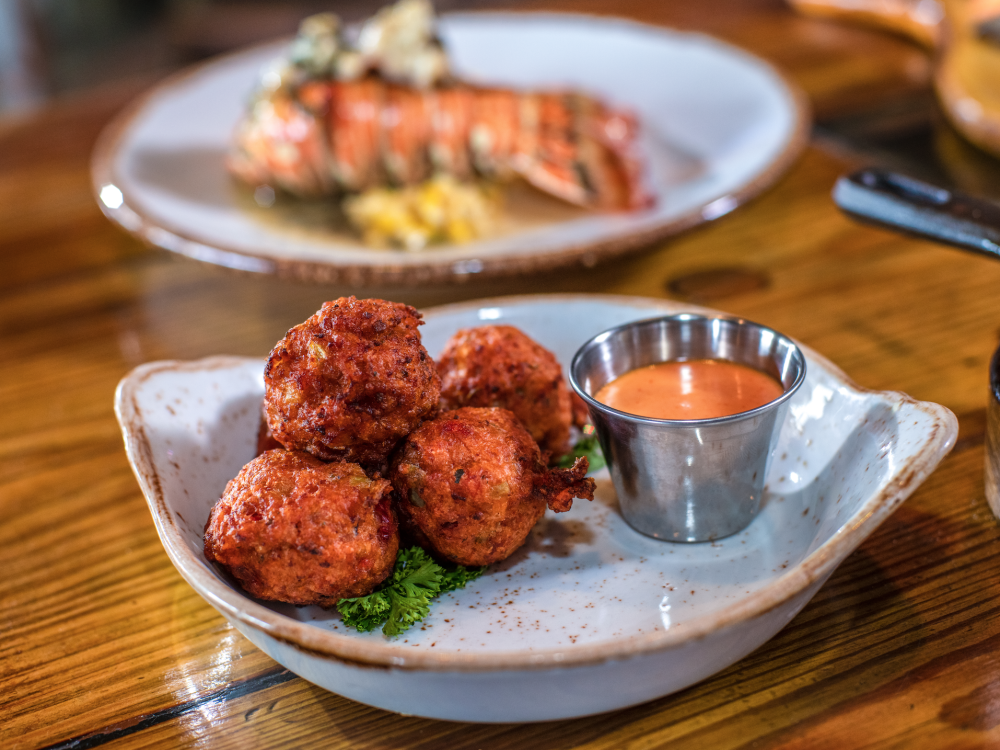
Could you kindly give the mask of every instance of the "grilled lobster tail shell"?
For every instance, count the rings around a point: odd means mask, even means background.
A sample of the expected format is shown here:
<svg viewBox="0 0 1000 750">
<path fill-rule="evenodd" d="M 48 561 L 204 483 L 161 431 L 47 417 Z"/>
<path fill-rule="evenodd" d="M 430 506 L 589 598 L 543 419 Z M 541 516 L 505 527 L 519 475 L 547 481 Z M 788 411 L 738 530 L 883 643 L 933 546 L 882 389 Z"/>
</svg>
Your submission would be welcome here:
<svg viewBox="0 0 1000 750">
<path fill-rule="evenodd" d="M 376 76 L 352 81 L 309 81 L 291 92 L 282 88 L 257 102 L 236 129 L 234 150 L 229 159 L 230 172 L 251 185 L 269 183 L 296 195 L 311 196 L 360 191 L 380 185 L 411 185 L 442 172 L 463 180 L 478 176 L 500 179 L 518 175 L 538 189 L 576 205 L 607 210 L 630 210 L 649 206 L 653 201 L 641 184 L 641 163 L 635 155 L 636 124 L 633 118 L 580 93 L 525 93 L 455 84 L 423 90 L 387 83 Z"/>
</svg>

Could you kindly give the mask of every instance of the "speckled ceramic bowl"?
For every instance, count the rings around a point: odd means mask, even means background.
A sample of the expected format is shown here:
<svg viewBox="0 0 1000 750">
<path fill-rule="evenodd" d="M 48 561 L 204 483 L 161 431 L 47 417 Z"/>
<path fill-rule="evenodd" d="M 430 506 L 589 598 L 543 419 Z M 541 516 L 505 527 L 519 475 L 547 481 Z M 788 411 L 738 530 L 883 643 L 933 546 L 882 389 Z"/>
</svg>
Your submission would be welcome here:
<svg viewBox="0 0 1000 750">
<path fill-rule="evenodd" d="M 633 705 L 680 690 L 730 665 L 763 644 L 795 616 L 838 565 L 924 480 L 954 443 L 958 425 L 949 410 L 896 393 L 859 390 L 836 367 L 805 347 L 809 376 L 791 401 L 770 469 L 763 510 L 743 532 L 709 545 L 668 545 L 635 532 L 622 520 L 608 475 L 599 473 L 595 502 L 577 502 L 569 513 L 545 516 L 522 549 L 466 589 L 442 597 L 422 626 L 395 640 L 346 630 L 336 612 L 271 604 L 252 599 L 202 558 L 202 527 L 225 484 L 254 453 L 262 392 L 262 360 L 221 357 L 195 362 L 160 362 L 140 366 L 121 382 L 115 402 L 128 453 L 168 555 L 188 582 L 256 645 L 303 678 L 349 698 L 400 713 L 463 721 L 522 722 L 581 716 Z M 705 310 L 660 301 L 600 296 L 550 296 L 501 299 L 429 310 L 423 336 L 433 356 L 457 328 L 500 322 L 516 325 L 554 351 L 565 367 L 578 347 L 592 335 L 624 322 L 664 313 Z"/>
</svg>

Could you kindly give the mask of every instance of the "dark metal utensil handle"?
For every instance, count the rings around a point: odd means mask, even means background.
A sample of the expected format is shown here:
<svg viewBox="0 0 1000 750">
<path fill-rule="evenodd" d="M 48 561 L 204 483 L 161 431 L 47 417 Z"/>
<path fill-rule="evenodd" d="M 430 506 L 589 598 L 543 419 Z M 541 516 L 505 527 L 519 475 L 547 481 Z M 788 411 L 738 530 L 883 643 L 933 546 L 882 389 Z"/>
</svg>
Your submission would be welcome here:
<svg viewBox="0 0 1000 750">
<path fill-rule="evenodd" d="M 896 173 L 873 169 L 866 169 L 838 179 L 833 191 L 833 199 L 839 207 L 854 218 L 995 257 L 1000 256 L 1000 204 L 952 191 Z"/>
</svg>

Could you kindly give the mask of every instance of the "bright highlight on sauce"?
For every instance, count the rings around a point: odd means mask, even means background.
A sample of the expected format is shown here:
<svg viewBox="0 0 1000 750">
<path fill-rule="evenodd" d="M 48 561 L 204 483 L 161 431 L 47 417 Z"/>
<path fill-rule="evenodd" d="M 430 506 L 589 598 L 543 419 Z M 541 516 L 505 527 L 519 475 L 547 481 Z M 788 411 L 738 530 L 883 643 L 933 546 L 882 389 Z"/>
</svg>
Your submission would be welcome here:
<svg viewBox="0 0 1000 750">
<path fill-rule="evenodd" d="M 745 412 L 773 401 L 782 395 L 784 390 L 780 382 L 772 376 L 747 366 L 722 360 L 703 359 L 680 362 L 665 362 L 638 368 L 622 375 L 602 387 L 595 395 L 596 400 L 617 410 L 643 417 L 677 420 L 708 419 Z"/>
</svg>

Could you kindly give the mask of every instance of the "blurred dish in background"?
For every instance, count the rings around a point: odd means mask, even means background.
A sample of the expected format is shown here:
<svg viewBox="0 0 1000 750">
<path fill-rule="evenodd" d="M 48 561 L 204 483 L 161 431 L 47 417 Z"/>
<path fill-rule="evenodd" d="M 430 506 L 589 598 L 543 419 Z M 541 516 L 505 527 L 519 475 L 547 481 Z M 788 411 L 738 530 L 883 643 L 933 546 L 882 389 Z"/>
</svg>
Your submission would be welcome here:
<svg viewBox="0 0 1000 750">
<path fill-rule="evenodd" d="M 654 199 L 644 185 L 645 156 L 636 146 L 638 124 L 630 112 L 612 108 L 582 92 L 570 89 L 539 91 L 470 85 L 452 72 L 447 52 L 437 36 L 437 21 L 429 0 L 397 0 L 352 30 L 331 12 L 306 17 L 290 47 L 263 72 L 254 95 L 236 129 L 227 162 L 230 172 L 252 189 L 277 188 L 294 197 L 327 197 L 333 213 L 343 206 L 345 216 L 367 245 L 418 250 L 437 242 L 458 243 L 491 236 L 489 191 L 474 187 L 500 187 L 518 179 L 562 201 L 592 210 L 635 211 L 650 207 Z"/>
<path fill-rule="evenodd" d="M 864 24 L 903 34 L 926 47 L 933 48 L 939 44 L 942 37 L 941 21 L 945 13 L 939 0 L 789 0 L 790 5 L 805 15 Z"/>
<path fill-rule="evenodd" d="M 251 192 L 234 183 L 224 168 L 230 139 L 262 68 L 284 49 L 285 43 L 256 48 L 192 69 L 161 84 L 112 123 L 99 142 L 93 158 L 93 182 L 102 210 L 113 220 L 150 243 L 203 260 L 237 268 L 323 282 L 415 284 L 488 275 L 514 275 L 578 264 L 590 266 L 721 216 L 766 188 L 793 162 L 805 144 L 809 122 L 803 98 L 770 64 L 707 36 L 677 32 L 618 19 L 556 14 L 485 13 L 444 15 L 438 28 L 456 75 L 471 83 L 528 90 L 570 88 L 590 91 L 611 105 L 636 112 L 644 125 L 639 144 L 648 157 L 648 181 L 656 206 L 632 213 L 594 214 L 531 190 L 512 188 L 505 196 L 504 209 L 489 237 L 458 245 L 441 245 L 416 253 L 394 250 L 376 252 L 362 245 L 343 224 L 331 218 L 328 201 L 283 200 L 270 186 Z"/>
<path fill-rule="evenodd" d="M 867 24 L 904 34 L 935 53 L 934 87 L 943 110 L 954 127 L 970 142 L 1000 157 L 1000 2 L 993 0 L 789 0 L 790 5 L 805 15 Z"/>
</svg>

